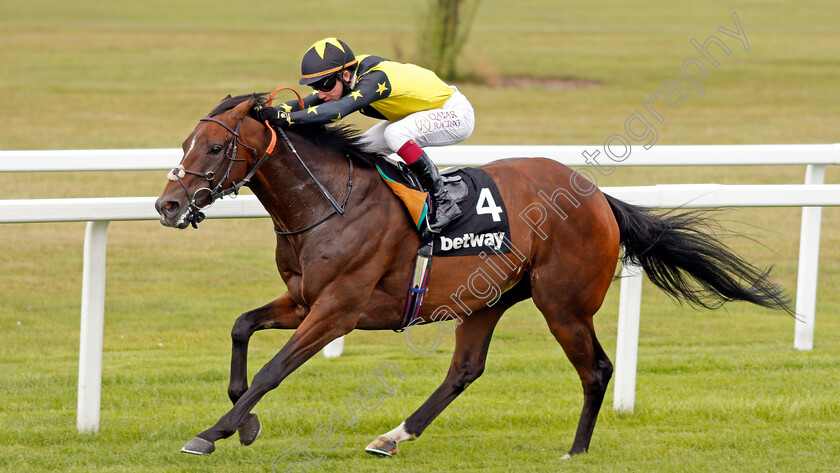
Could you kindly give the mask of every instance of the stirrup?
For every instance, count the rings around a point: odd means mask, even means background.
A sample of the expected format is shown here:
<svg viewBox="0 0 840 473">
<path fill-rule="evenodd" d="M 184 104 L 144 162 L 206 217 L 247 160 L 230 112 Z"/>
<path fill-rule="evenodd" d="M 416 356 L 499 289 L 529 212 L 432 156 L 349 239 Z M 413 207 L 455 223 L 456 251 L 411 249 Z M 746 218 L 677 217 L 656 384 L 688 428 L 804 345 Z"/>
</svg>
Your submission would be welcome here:
<svg viewBox="0 0 840 473">
<path fill-rule="evenodd" d="M 462 215 L 459 208 L 459 214 L 456 216 L 451 218 L 444 224 L 436 229 L 432 228 L 428 215 L 426 221 L 427 223 L 427 227 L 431 233 L 439 233 L 454 221 Z M 437 217 L 437 208 L 434 216 Z"/>
<path fill-rule="evenodd" d="M 426 228 L 430 233 L 434 234 L 438 234 L 441 232 L 442 228 L 437 229 L 433 229 L 431 226 L 430 221 L 430 217 L 427 215 L 424 221 L 425 221 Z"/>
</svg>

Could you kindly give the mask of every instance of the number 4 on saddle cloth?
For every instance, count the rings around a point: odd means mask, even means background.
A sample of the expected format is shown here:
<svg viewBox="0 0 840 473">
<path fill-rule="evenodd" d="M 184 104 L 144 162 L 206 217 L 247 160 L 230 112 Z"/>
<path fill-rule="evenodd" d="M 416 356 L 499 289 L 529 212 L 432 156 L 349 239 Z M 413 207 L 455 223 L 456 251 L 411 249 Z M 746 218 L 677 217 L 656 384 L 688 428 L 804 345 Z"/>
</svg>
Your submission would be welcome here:
<svg viewBox="0 0 840 473">
<path fill-rule="evenodd" d="M 509 253 L 511 248 L 509 219 L 502 199 L 494 180 L 481 168 L 466 168 L 450 167 L 440 172 L 448 193 L 457 203 L 462 212 L 462 216 L 453 221 L 439 233 L 431 232 L 427 223 L 432 202 L 428 193 L 424 191 L 417 178 L 405 165 L 382 158 L 377 163 L 377 169 L 386 183 L 404 204 L 420 235 L 421 241 L 409 290 L 400 331 L 409 326 L 419 313 L 428 280 L 433 254 L 437 256 L 456 256 Z"/>
</svg>

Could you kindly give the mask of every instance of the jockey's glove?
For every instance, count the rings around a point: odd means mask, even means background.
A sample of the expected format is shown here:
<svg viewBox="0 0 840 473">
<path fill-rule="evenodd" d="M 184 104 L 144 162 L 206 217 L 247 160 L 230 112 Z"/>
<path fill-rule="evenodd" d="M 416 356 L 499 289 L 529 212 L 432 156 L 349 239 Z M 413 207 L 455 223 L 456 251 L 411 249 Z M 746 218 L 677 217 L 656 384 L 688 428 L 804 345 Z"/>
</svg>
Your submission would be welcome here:
<svg viewBox="0 0 840 473">
<path fill-rule="evenodd" d="M 271 107 L 264 107 L 258 111 L 258 115 L 261 122 L 267 121 L 271 126 L 284 128 L 289 126 L 290 124 L 289 114 L 282 109 Z"/>
</svg>

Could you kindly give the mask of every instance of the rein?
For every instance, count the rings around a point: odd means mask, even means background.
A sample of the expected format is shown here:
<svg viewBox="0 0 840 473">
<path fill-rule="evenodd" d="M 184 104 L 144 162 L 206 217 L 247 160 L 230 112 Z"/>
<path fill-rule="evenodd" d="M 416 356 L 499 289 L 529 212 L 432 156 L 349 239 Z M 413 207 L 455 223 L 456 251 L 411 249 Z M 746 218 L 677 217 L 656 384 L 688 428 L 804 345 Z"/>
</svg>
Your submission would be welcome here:
<svg viewBox="0 0 840 473">
<path fill-rule="evenodd" d="M 340 206 L 331 194 L 319 181 L 304 162 L 282 128 L 278 128 L 283 140 L 310 177 L 315 183 L 319 190 L 333 208 L 333 212 L 317 222 L 303 229 L 295 231 L 284 232 L 274 229 L 276 234 L 284 236 L 291 236 L 300 234 L 310 230 L 325 222 L 336 215 L 344 216 L 346 205 L 349 199 L 353 184 L 352 180 L 353 176 L 353 163 L 351 158 L 347 156 L 349 167 L 349 176 L 347 186 L 347 192 L 344 200 Z M 270 94 L 265 106 L 271 106 L 276 93 L 282 90 L 290 90 L 297 96 L 299 108 L 301 110 L 305 109 L 304 103 L 299 93 L 293 87 L 279 87 Z M 271 128 L 267 122 L 265 124 Z"/>
<path fill-rule="evenodd" d="M 256 149 L 243 143 L 240 136 L 241 120 L 237 124 L 235 130 L 220 120 L 210 117 L 203 117 L 200 121 L 214 122 L 226 129 L 233 137 L 222 158 L 213 170 L 206 172 L 198 172 L 185 169 L 183 165 L 171 170 L 168 176 L 169 180 L 178 181 L 189 199 L 189 207 L 184 219 L 189 222 L 194 228 L 205 219 L 205 214 L 201 212 L 217 200 L 232 194 L 238 196 L 239 189 L 248 184 L 262 165 L 273 152 L 276 144 L 278 130 L 284 142 L 313 181 L 321 193 L 334 209 L 331 213 L 317 222 L 300 230 L 285 232 L 274 229 L 277 235 L 290 236 L 300 234 L 315 228 L 336 215 L 343 216 L 353 187 L 353 163 L 351 158 L 347 156 L 350 171 L 347 186 L 347 193 L 341 205 L 316 177 L 302 159 L 282 128 L 273 129 L 266 121 L 265 124 L 271 133 L 271 141 L 262 156 L 249 171 L 244 178 L 227 189 L 223 189 L 223 185 L 228 179 L 234 164 L 239 161 L 244 163 L 245 159 L 237 159 L 238 146 L 240 145 L 250 150 L 256 158 L 258 153 Z M 229 161 L 228 166 L 215 188 L 202 187 L 191 194 L 182 179 L 188 174 L 206 179 L 209 187 L 215 179 L 225 160 Z M 199 207 L 196 202 L 196 196 L 200 191 L 209 191 L 210 203 L 203 207 Z"/>
<path fill-rule="evenodd" d="M 322 194 L 335 210 L 331 213 L 319 221 L 301 230 L 286 232 L 279 231 L 275 227 L 275 233 L 279 235 L 288 236 L 300 234 L 312 229 L 325 222 L 336 215 L 344 216 L 346 206 L 352 190 L 353 182 L 353 163 L 351 158 L 347 156 L 349 167 L 349 176 L 347 186 L 347 192 L 344 200 L 340 206 L 329 191 L 321 184 L 301 158 L 283 130 L 280 127 L 278 130 L 286 144 L 315 183 Z"/>
</svg>

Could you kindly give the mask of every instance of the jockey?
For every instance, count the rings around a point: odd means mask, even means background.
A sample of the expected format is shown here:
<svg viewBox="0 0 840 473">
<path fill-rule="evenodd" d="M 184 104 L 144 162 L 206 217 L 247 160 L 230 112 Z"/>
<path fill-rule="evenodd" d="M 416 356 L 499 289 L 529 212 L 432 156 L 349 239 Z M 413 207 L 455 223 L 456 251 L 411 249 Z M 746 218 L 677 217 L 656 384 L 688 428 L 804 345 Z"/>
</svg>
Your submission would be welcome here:
<svg viewBox="0 0 840 473">
<path fill-rule="evenodd" d="M 356 110 L 367 116 L 383 120 L 366 131 L 362 137 L 367 150 L 383 154 L 396 153 L 420 179 L 421 183 L 431 194 L 435 207 L 430 229 L 436 233 L 461 214 L 460 209 L 446 191 L 437 168 L 422 148 L 429 146 L 444 146 L 459 143 L 470 136 L 474 128 L 474 111 L 468 100 L 453 86 L 447 85 L 433 72 L 415 65 L 396 62 L 376 56 L 366 55 L 355 56 L 347 44 L 337 38 L 327 38 L 314 43 L 305 53 L 302 62 L 300 84 L 311 86 L 315 91 L 304 99 L 304 110 L 300 109 L 297 101 L 288 102 L 277 107 L 266 107 L 259 112 L 260 120 L 267 120 L 274 126 L 288 126 L 325 123 L 338 121 Z"/>
</svg>

